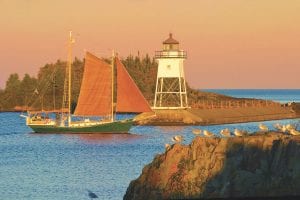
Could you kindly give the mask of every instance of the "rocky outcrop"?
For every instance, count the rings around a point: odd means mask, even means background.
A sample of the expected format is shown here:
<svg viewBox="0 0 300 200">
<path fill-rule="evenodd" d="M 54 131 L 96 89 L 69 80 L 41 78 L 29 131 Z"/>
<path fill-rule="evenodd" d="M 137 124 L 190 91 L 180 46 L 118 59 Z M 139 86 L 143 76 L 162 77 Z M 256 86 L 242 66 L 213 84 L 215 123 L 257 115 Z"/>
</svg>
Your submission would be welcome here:
<svg viewBox="0 0 300 200">
<path fill-rule="evenodd" d="M 300 103 L 295 103 L 295 102 L 291 104 L 292 109 L 296 114 L 297 117 L 300 117 Z"/>
<path fill-rule="evenodd" d="M 164 153 L 156 156 L 152 163 L 144 167 L 142 173 L 138 179 L 131 182 L 124 197 L 125 200 L 166 199 L 232 198 L 251 197 L 300 196 L 300 136 L 291 136 L 273 132 L 264 134 L 256 134 L 251 136 L 226 138 L 210 138 L 196 137 L 190 145 L 175 144 L 168 150 Z"/>
</svg>

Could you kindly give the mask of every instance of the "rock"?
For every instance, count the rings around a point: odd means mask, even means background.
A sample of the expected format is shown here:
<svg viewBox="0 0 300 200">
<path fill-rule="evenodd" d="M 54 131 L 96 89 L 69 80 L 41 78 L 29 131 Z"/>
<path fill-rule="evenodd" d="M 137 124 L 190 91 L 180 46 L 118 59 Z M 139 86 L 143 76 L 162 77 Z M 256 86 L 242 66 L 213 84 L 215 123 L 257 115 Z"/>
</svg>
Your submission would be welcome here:
<svg viewBox="0 0 300 200">
<path fill-rule="evenodd" d="M 172 145 L 171 149 L 162 154 L 156 156 L 153 162 L 144 167 L 143 171 L 139 178 L 131 182 L 124 197 L 125 200 L 164 199 L 222 198 L 268 197 L 281 196 L 300 196 L 300 136 L 291 136 L 273 132 L 272 133 L 252 135 L 244 137 L 220 138 L 210 138 L 196 137 L 190 145 L 184 145 L 178 144 Z"/>
</svg>

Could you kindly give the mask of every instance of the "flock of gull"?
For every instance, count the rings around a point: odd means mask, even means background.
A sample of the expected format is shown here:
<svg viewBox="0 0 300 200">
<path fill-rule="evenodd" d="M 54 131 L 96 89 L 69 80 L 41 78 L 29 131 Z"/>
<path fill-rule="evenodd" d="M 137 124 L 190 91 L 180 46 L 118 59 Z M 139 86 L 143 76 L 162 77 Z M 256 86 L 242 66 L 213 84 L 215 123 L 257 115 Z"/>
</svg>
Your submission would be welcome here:
<svg viewBox="0 0 300 200">
<path fill-rule="evenodd" d="M 278 123 L 277 123 L 273 125 L 276 130 L 282 133 L 283 133 L 295 136 L 300 135 L 300 132 L 297 130 L 297 126 L 290 124 L 282 125 Z M 232 132 L 227 128 L 220 130 L 220 135 L 223 137 L 230 137 L 234 136 L 239 137 L 250 135 L 249 134 L 246 130 L 234 129 L 234 131 Z M 197 129 L 193 129 L 192 132 L 193 134 L 197 136 L 210 137 L 216 137 L 216 135 L 210 131 Z M 173 137 L 172 138 L 172 142 L 176 143 L 180 143 L 185 140 L 184 139 L 182 135 L 177 135 Z M 260 134 L 261 133 L 267 133 L 269 130 L 269 128 L 265 125 L 261 123 L 258 126 Z M 169 144 L 165 144 L 165 147 L 167 150 L 170 149 L 171 145 Z"/>
</svg>

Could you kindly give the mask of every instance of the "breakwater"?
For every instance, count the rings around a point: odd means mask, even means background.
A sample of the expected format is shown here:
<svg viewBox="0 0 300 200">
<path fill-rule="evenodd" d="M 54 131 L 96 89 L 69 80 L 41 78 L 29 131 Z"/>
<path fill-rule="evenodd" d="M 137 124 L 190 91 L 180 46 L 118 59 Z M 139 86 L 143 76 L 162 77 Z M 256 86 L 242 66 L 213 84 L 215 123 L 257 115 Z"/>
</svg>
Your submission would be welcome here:
<svg viewBox="0 0 300 200">
<path fill-rule="evenodd" d="M 197 109 L 175 110 L 156 110 L 152 113 L 145 113 L 140 115 L 136 117 L 137 124 L 142 125 L 158 125 L 162 126 L 167 125 L 205 125 L 228 124 L 236 123 L 253 122 L 264 121 L 284 119 L 292 119 L 300 117 L 300 108 L 299 104 L 295 104 L 288 106 L 277 106 L 255 107 L 224 108 L 204 109 Z"/>
</svg>

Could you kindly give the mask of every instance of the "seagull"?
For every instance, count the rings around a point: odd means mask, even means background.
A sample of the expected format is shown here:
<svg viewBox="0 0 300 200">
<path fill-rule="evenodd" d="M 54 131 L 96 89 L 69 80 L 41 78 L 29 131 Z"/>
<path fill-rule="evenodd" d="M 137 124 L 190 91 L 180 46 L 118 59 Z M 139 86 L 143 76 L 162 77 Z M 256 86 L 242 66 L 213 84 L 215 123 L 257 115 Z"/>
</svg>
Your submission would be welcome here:
<svg viewBox="0 0 300 200">
<path fill-rule="evenodd" d="M 177 143 L 182 141 L 183 139 L 184 138 L 180 135 L 175 135 L 177 136 L 172 137 L 172 141 Z"/>
<path fill-rule="evenodd" d="M 165 146 L 166 151 L 168 151 L 171 147 L 171 145 L 166 143 Z"/>
<path fill-rule="evenodd" d="M 94 199 L 99 197 L 96 195 L 96 194 L 89 190 L 86 191 L 88 191 L 88 195 L 90 199 Z"/>
<path fill-rule="evenodd" d="M 295 126 L 290 124 L 288 124 L 285 126 L 288 131 L 295 129 Z"/>
<path fill-rule="evenodd" d="M 213 133 L 206 130 L 203 131 L 204 136 L 209 137 L 211 137 L 215 135 Z"/>
<path fill-rule="evenodd" d="M 278 123 L 277 123 L 273 125 L 275 129 L 279 130 L 277 131 L 282 131 L 283 126 Z"/>
<path fill-rule="evenodd" d="M 240 137 L 248 135 L 247 134 L 247 132 L 242 130 L 235 129 L 234 131 L 234 135 Z"/>
<path fill-rule="evenodd" d="M 281 131 L 285 133 L 287 130 L 286 126 L 284 125 L 283 124 Z"/>
<path fill-rule="evenodd" d="M 260 131 L 265 132 L 269 131 L 268 130 L 268 127 L 265 125 L 261 123 L 260 122 L 259 127 Z"/>
<path fill-rule="evenodd" d="M 289 132 L 290 134 L 295 136 L 300 135 L 300 132 L 294 129 L 293 129 L 289 130 Z"/>
<path fill-rule="evenodd" d="M 221 135 L 225 137 L 230 137 L 231 135 L 230 131 L 227 127 L 226 129 L 222 129 L 220 132 Z"/>
<path fill-rule="evenodd" d="M 191 132 L 193 132 L 193 134 L 197 135 L 201 134 L 202 131 L 199 129 L 195 129 Z"/>
</svg>

